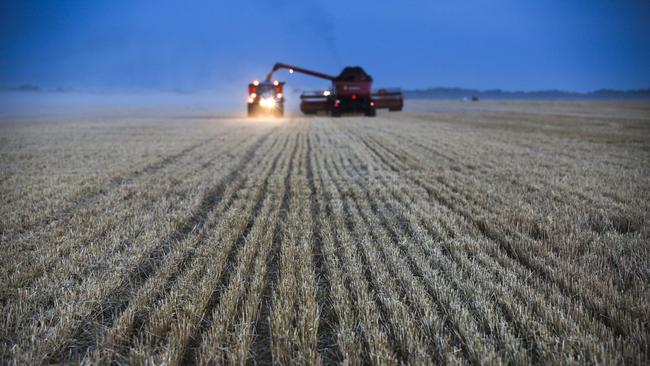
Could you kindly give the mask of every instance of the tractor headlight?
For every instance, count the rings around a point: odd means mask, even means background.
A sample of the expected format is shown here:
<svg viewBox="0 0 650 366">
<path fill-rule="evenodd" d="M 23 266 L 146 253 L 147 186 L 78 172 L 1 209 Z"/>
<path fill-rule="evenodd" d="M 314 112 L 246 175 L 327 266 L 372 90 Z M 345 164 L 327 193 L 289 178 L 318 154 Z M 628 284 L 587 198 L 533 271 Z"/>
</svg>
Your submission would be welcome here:
<svg viewBox="0 0 650 366">
<path fill-rule="evenodd" d="M 273 98 L 269 97 L 265 97 L 267 98 L 262 98 L 260 101 L 260 105 L 265 108 L 274 108 L 276 104 L 276 102 Z"/>
</svg>

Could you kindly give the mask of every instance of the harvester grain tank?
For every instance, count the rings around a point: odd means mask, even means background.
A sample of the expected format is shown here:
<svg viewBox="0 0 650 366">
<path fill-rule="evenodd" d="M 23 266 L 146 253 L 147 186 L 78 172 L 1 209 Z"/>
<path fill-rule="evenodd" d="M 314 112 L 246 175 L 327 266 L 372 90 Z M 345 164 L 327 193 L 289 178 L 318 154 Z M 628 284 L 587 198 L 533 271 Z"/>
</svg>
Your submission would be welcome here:
<svg viewBox="0 0 650 366">
<path fill-rule="evenodd" d="M 356 66 L 345 67 L 337 77 L 291 65 L 276 62 L 271 72 L 267 76 L 265 82 L 271 82 L 274 73 L 280 69 L 288 69 L 290 73 L 297 72 L 311 76 L 328 80 L 332 83 L 331 88 L 325 91 L 302 93 L 300 108 L 304 114 L 313 114 L 324 111 L 334 117 L 338 117 L 345 113 L 360 112 L 372 117 L 376 115 L 376 109 L 385 108 L 395 112 L 403 108 L 403 97 L 400 89 L 381 89 L 373 95 L 372 88 L 373 78 L 360 67 Z"/>
</svg>

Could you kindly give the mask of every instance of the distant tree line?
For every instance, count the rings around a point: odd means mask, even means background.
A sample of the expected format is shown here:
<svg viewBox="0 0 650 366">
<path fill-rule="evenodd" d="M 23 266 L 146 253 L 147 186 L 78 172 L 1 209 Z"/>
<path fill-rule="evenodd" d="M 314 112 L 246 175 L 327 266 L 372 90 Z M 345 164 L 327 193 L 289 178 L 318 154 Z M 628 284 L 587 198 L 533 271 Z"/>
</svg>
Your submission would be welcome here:
<svg viewBox="0 0 650 366">
<path fill-rule="evenodd" d="M 594 91 L 583 93 L 558 90 L 518 91 L 510 91 L 498 89 L 492 89 L 484 90 L 461 88 L 436 87 L 435 88 L 408 90 L 404 90 L 404 97 L 414 99 L 459 99 L 475 97 L 483 99 L 574 99 L 593 99 L 597 100 L 604 99 L 650 99 L 650 88 L 634 90 L 599 89 Z"/>
</svg>

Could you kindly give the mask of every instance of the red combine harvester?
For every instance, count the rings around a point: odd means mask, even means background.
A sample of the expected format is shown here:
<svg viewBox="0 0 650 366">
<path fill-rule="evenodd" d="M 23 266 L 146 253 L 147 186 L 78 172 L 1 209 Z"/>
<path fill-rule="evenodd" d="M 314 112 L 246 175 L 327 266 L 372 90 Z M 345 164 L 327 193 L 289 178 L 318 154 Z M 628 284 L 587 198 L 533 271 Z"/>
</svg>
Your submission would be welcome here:
<svg viewBox="0 0 650 366">
<path fill-rule="evenodd" d="M 256 80 L 248 85 L 248 115 L 249 117 L 261 115 L 271 115 L 281 117 L 284 113 L 284 101 L 283 90 L 284 82 L 274 81 L 272 82 L 269 80 L 262 82 Z"/>
<path fill-rule="evenodd" d="M 331 89 L 317 92 L 302 93 L 300 108 L 304 114 L 315 114 L 319 112 L 325 112 L 334 117 L 340 117 L 343 113 L 360 112 L 372 117 L 376 115 L 376 109 L 384 108 L 393 111 L 403 110 L 403 97 L 400 89 L 381 89 L 376 93 L 372 94 L 372 77 L 365 72 L 361 67 L 345 67 L 340 74 L 336 77 L 290 65 L 277 62 L 266 78 L 267 84 L 272 79 L 275 72 L 280 69 L 288 69 L 290 73 L 297 72 L 331 81 L 332 85 Z"/>
</svg>

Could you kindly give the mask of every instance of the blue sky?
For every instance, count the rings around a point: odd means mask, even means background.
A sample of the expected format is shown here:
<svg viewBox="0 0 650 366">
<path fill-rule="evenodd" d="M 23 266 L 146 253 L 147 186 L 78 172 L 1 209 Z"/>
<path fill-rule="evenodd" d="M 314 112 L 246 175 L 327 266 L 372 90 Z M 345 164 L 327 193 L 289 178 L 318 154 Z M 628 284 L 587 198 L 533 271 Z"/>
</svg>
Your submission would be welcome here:
<svg viewBox="0 0 650 366">
<path fill-rule="evenodd" d="M 239 88 L 253 78 L 262 78 L 275 61 L 281 61 L 335 74 L 345 65 L 361 65 L 374 76 L 377 86 L 400 86 L 404 88 L 424 88 L 432 86 L 454 86 L 486 89 L 495 88 L 515 90 L 558 89 L 584 91 L 602 88 L 650 88 L 650 5 L 649 1 L 561 0 L 533 1 L 419 1 L 415 0 L 393 1 L 254 1 L 124 1 L 25 0 L 0 2 L 0 87 L 29 83 L 49 88 L 61 87 L 94 90 L 222 90 L 233 85 Z M 280 74 L 295 87 L 324 85 L 322 81 Z"/>
</svg>

